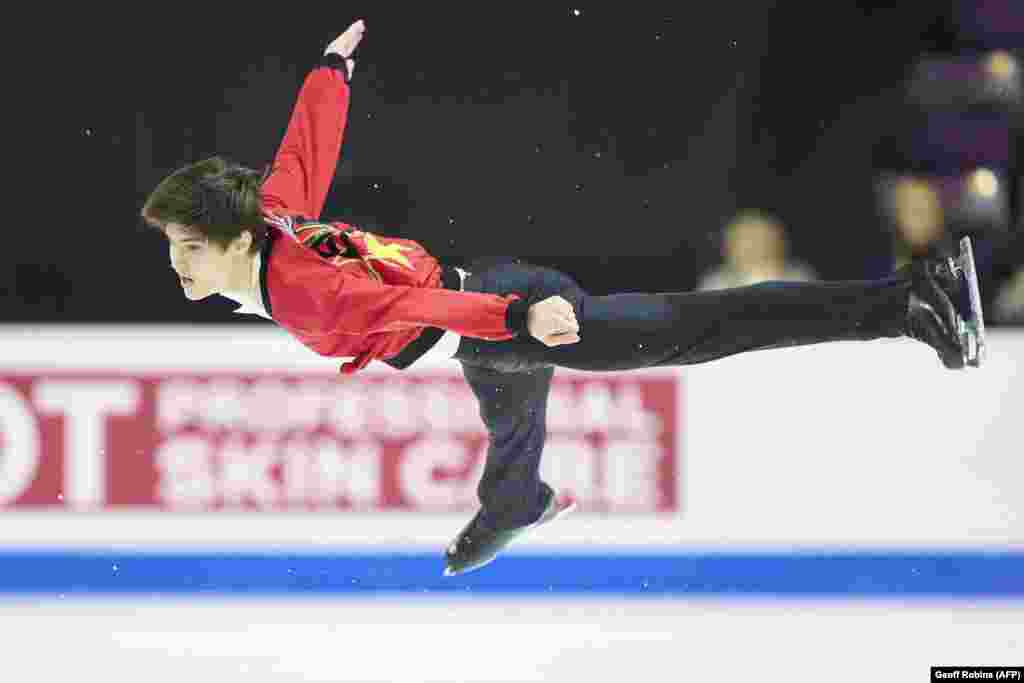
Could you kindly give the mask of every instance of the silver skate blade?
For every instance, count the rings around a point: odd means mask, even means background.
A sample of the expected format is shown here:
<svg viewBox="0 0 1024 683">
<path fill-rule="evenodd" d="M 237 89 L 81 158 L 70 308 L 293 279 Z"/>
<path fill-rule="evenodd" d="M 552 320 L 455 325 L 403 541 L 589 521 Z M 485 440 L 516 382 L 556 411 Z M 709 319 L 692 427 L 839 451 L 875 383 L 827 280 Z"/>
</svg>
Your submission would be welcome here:
<svg viewBox="0 0 1024 683">
<path fill-rule="evenodd" d="M 985 324 L 977 273 L 972 244 L 970 237 L 963 237 L 960 242 L 960 253 L 956 260 L 967 284 L 971 313 L 971 319 L 965 322 L 964 330 L 967 353 L 966 363 L 973 367 L 980 367 L 986 356 L 987 352 Z"/>
<path fill-rule="evenodd" d="M 479 570 L 495 561 L 497 559 L 497 555 L 496 555 L 478 564 L 468 565 L 460 569 L 455 569 L 449 566 L 446 567 L 442 575 L 446 577 L 453 576 L 459 576 Z"/>
</svg>

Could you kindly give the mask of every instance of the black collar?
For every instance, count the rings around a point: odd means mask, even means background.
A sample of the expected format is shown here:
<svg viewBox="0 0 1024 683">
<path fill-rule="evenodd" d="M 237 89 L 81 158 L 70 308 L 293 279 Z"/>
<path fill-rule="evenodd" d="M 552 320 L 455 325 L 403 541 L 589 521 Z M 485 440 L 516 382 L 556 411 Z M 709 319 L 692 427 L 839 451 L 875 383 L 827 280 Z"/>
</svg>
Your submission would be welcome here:
<svg viewBox="0 0 1024 683">
<path fill-rule="evenodd" d="M 259 285 L 264 307 L 268 315 L 272 318 L 273 314 L 272 308 L 267 286 L 267 270 L 273 242 L 276 237 L 273 229 L 268 229 L 266 238 L 260 249 L 261 258 L 259 276 Z"/>
</svg>

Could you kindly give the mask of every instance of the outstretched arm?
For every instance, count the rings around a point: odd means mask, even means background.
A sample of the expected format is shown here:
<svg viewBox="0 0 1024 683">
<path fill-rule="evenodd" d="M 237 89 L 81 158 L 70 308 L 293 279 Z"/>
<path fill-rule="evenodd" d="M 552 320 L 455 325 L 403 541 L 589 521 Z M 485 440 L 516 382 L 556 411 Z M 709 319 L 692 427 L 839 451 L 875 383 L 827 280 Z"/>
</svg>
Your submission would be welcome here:
<svg viewBox="0 0 1024 683">
<path fill-rule="evenodd" d="M 364 21 L 358 20 L 328 46 L 319 65 L 308 74 L 300 91 L 285 134 L 274 160 L 270 175 L 261 187 L 264 209 L 288 215 L 299 215 L 316 219 L 320 215 L 338 163 L 349 110 L 349 82 L 355 63 L 351 56 L 361 40 L 365 29 Z"/>
<path fill-rule="evenodd" d="M 370 334 L 401 331 L 426 326 L 439 327 L 465 336 L 492 341 L 501 341 L 528 334 L 550 347 L 579 342 L 579 327 L 572 304 L 560 296 L 553 296 L 533 304 L 515 294 L 505 295 L 381 284 L 372 280 L 351 278 L 339 271 L 328 275 L 318 273 L 318 294 L 292 302 L 291 309 L 300 319 L 314 321 L 322 330 L 360 336 Z"/>
</svg>

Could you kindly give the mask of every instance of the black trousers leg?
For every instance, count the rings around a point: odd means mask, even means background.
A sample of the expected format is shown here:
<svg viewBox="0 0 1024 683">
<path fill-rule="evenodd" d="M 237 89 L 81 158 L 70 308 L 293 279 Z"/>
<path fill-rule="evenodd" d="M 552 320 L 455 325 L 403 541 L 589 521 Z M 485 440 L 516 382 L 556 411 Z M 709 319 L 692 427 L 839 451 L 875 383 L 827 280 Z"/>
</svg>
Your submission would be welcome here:
<svg viewBox="0 0 1024 683">
<path fill-rule="evenodd" d="M 547 400 L 554 371 L 554 367 L 538 368 L 527 372 L 507 373 L 483 367 L 463 365 L 464 376 L 478 399 L 481 417 L 490 436 L 485 469 L 477 490 L 483 511 L 481 523 L 493 529 L 515 528 L 534 522 L 542 514 L 543 500 L 539 476 L 539 464 L 546 436 L 546 414 Z"/>
<path fill-rule="evenodd" d="M 466 290 L 505 294 L 517 291 L 533 302 L 558 294 L 573 302 L 580 328 L 581 342 L 551 348 L 529 337 L 500 342 L 463 338 L 456 357 L 463 361 L 511 371 L 551 365 L 590 371 L 610 371 L 702 363 L 749 351 L 840 341 L 862 341 L 903 336 L 910 279 L 896 276 L 882 280 L 798 283 L 794 282 L 772 282 L 721 291 L 665 293 L 626 293 L 593 297 L 582 290 L 571 278 L 555 270 L 519 264 L 506 264 L 472 276 L 467 282 Z"/>
</svg>

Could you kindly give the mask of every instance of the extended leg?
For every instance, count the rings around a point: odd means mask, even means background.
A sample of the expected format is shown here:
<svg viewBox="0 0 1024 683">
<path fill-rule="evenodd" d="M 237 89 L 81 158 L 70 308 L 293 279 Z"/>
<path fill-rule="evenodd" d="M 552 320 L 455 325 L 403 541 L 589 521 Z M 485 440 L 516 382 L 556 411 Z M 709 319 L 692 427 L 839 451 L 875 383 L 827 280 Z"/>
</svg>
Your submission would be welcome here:
<svg viewBox="0 0 1024 683">
<path fill-rule="evenodd" d="M 463 337 L 455 357 L 463 361 L 511 372 L 552 365 L 588 371 L 618 371 L 657 366 L 698 364 L 750 351 L 842 341 L 868 341 L 876 339 L 910 337 L 934 347 L 948 368 L 962 366 L 962 343 L 956 329 L 957 310 L 922 264 L 882 280 L 809 282 L 770 282 L 720 291 L 657 293 L 626 293 L 603 296 L 588 295 L 569 277 L 555 270 L 511 263 L 472 276 L 467 283 L 467 290 L 504 294 L 517 291 L 533 302 L 559 294 L 573 303 L 580 326 L 580 342 L 551 348 L 528 336 L 498 343 Z"/>
<path fill-rule="evenodd" d="M 618 371 L 665 365 L 684 365 L 701 363 L 748 351 L 845 340 L 867 340 L 904 335 L 911 279 L 896 276 L 882 281 L 798 282 L 772 282 L 721 291 L 664 293 L 626 293 L 603 296 L 590 296 L 568 277 L 556 271 L 525 265 L 514 268 L 506 266 L 470 279 L 473 290 L 505 294 L 516 290 L 535 302 L 557 294 L 573 302 L 582 337 L 578 343 L 549 348 L 531 337 L 496 343 L 463 337 L 457 356 L 461 360 L 509 370 L 551 365 L 591 371 Z"/>
<path fill-rule="evenodd" d="M 549 357 L 555 364 L 586 370 L 619 370 L 662 365 L 684 365 L 701 363 L 748 351 L 848 340 L 869 340 L 903 335 L 909 287 L 907 281 L 894 278 L 890 280 L 812 283 L 772 282 L 721 291 L 653 294 L 621 294 L 606 296 L 581 296 L 576 309 L 581 328 L 581 343 L 551 348 Z"/>
</svg>

